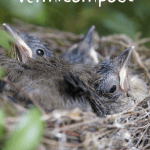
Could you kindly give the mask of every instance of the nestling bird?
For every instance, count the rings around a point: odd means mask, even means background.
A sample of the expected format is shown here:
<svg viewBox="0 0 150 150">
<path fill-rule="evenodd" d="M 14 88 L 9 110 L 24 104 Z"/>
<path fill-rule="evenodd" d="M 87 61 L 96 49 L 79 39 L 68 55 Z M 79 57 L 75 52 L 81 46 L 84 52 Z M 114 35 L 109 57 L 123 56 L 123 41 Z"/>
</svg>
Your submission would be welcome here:
<svg viewBox="0 0 150 150">
<path fill-rule="evenodd" d="M 24 89 L 27 93 L 32 93 L 34 97 L 38 100 L 39 104 L 48 112 L 54 109 L 59 108 L 63 109 L 64 108 L 71 109 L 75 107 L 79 107 L 84 110 L 89 111 L 94 111 L 99 115 L 103 115 L 103 107 L 100 101 L 98 96 L 90 89 L 85 85 L 89 79 L 91 70 L 86 68 L 87 67 L 82 66 L 82 72 L 79 70 L 78 65 L 74 66 L 73 64 L 69 64 L 60 60 L 52 55 L 40 55 L 40 58 L 36 52 L 36 50 L 43 46 L 38 44 L 39 40 L 18 31 L 9 25 L 7 24 L 3 24 L 8 32 L 14 37 L 16 44 L 17 48 L 15 53 L 14 58 L 20 58 L 16 60 L 7 58 L 3 56 L 0 56 L 0 64 L 5 68 L 8 78 L 15 84 Z M 20 92 L 16 91 L 12 86 L 6 85 L 2 91 L 10 91 L 14 94 L 12 95 L 22 101 L 28 101 L 28 98 Z M 81 72 L 84 83 L 77 77 Z M 51 52 L 47 47 L 42 51 L 47 51 L 47 54 Z M 34 48 L 32 45 L 32 39 L 34 44 Z"/>
<path fill-rule="evenodd" d="M 84 37 L 79 43 L 80 44 L 76 44 L 71 47 L 71 48 L 61 55 L 61 59 L 68 61 L 66 62 L 75 63 L 82 63 L 87 64 L 91 66 L 92 66 L 98 63 L 99 62 L 98 58 L 97 53 L 94 48 L 93 43 L 93 34 L 95 27 L 96 26 L 92 25 Z"/>
<path fill-rule="evenodd" d="M 96 72 L 101 74 L 102 76 L 103 74 L 103 79 L 100 79 L 97 84 L 94 85 L 97 94 L 101 96 L 101 101 L 103 98 L 103 103 L 106 107 L 107 109 L 107 113 L 110 114 L 116 113 L 130 108 L 137 102 L 147 96 L 149 92 L 147 84 L 141 79 L 136 75 L 128 74 L 128 61 L 130 57 L 131 53 L 132 52 L 127 50 L 114 59 L 101 62 L 96 65 L 95 61 L 92 58 L 90 62 L 92 67 L 95 63 Z M 72 57 L 71 57 L 67 54 L 72 52 L 66 52 L 66 54 L 64 54 L 66 60 L 68 60 L 73 63 L 81 63 L 80 59 L 76 59 L 76 60 Z M 127 95 L 123 98 L 121 97 L 114 99 L 114 91 L 119 92 L 120 90 L 123 91 L 124 95 Z M 86 63 L 86 57 L 82 57 L 82 50 L 78 49 L 78 58 L 82 58 L 82 63 Z M 88 51 L 84 50 L 85 54 L 87 52 L 88 54 Z M 128 56 L 124 53 L 129 53 Z M 125 61 L 124 57 L 127 57 Z M 105 97 L 102 96 L 106 95 Z M 110 99 L 107 98 L 110 97 Z M 134 48 L 133 46 L 132 49 Z"/>
<path fill-rule="evenodd" d="M 135 88 L 130 86 L 131 80 L 129 80 L 127 71 L 128 69 L 128 62 L 130 58 L 132 51 L 134 47 L 130 47 L 121 54 L 112 60 L 108 60 L 101 63 L 94 67 L 84 64 L 70 64 L 63 61 L 54 56 L 48 57 L 38 57 L 28 54 L 31 53 L 32 55 L 32 48 L 26 40 L 26 43 L 23 39 L 18 33 L 14 32 L 10 25 L 4 24 L 5 28 L 11 33 L 13 37 L 18 36 L 15 40 L 18 47 L 16 55 L 20 54 L 19 55 L 25 59 L 18 59 L 21 60 L 25 60 L 22 62 L 0 56 L 0 63 L 6 71 L 8 78 L 15 84 L 21 87 L 26 91 L 33 94 L 45 110 L 49 111 L 56 108 L 67 108 L 71 109 L 77 106 L 84 110 L 92 110 L 100 115 L 116 113 L 122 111 L 126 107 L 125 103 L 128 102 L 129 103 L 128 99 L 132 100 L 130 103 L 134 101 L 134 97 L 131 91 Z M 28 100 L 22 93 L 16 93 L 16 97 L 22 100 Z M 147 88 L 146 84 L 142 84 L 145 86 L 143 90 L 140 95 L 147 95 Z M 10 90 L 16 92 L 10 86 L 6 85 L 3 90 Z M 29 48 L 24 47 L 21 41 L 23 40 Z"/>
<path fill-rule="evenodd" d="M 22 32 L 20 32 L 16 29 L 8 24 L 4 23 L 3 25 L 5 29 L 14 39 L 16 43 L 14 43 L 18 46 L 14 48 L 19 50 L 21 51 L 15 50 L 12 49 L 12 57 L 16 57 L 15 59 L 19 61 L 24 62 L 26 61 L 26 57 L 27 59 L 32 57 L 32 59 L 37 59 L 42 56 L 43 57 L 47 59 L 47 58 L 52 57 L 53 57 L 53 52 L 49 50 L 49 48 L 42 42 L 37 38 L 36 38 L 32 36 L 30 36 Z M 23 49 L 24 50 L 21 50 L 19 49 Z"/>
<path fill-rule="evenodd" d="M 103 75 L 104 79 L 104 80 L 99 81 L 97 85 L 94 85 L 96 90 L 97 94 L 101 94 L 104 95 L 106 90 L 107 94 L 105 95 L 108 96 L 108 89 L 109 91 L 111 85 L 115 84 L 113 83 L 119 83 L 115 85 L 120 85 L 120 88 L 124 93 L 127 96 L 123 99 L 117 99 L 117 101 L 115 101 L 116 105 L 108 100 L 108 104 L 107 105 L 107 101 L 105 97 L 103 105 L 106 101 L 106 106 L 108 110 L 111 110 L 112 113 L 120 112 L 122 110 L 132 107 L 135 103 L 148 95 L 148 87 L 145 82 L 136 75 L 129 74 L 129 76 L 128 77 L 127 65 L 126 65 L 129 59 L 126 59 L 126 63 L 125 61 L 123 66 L 122 64 L 118 63 L 111 62 L 116 60 L 112 60 L 106 61 L 99 63 L 96 67 L 96 64 L 99 62 L 92 59 L 87 63 L 87 59 L 88 61 L 90 52 L 88 45 L 87 47 L 85 46 L 84 49 L 80 48 L 80 44 L 82 45 L 86 45 L 88 44 L 82 44 L 84 43 L 84 39 L 92 39 L 92 34 L 91 34 L 94 29 L 94 27 L 92 26 L 76 49 L 70 50 L 63 54 L 63 58 L 72 63 L 83 63 L 93 66 L 95 65 L 96 71 Z M 115 99 L 112 97 L 114 94 L 113 91 L 119 88 L 115 86 L 112 86 L 111 90 L 113 94 L 113 95 L 109 94 L 111 99 Z M 120 102 L 120 108 L 117 109 L 116 107 Z M 90 45 L 93 45 L 91 40 L 89 40 Z M 118 66 L 120 66 L 120 69 L 118 70 Z M 120 60 L 124 60 L 121 57 Z M 117 69 L 118 71 L 118 75 L 116 71 Z M 119 75 L 119 78 L 115 77 L 117 76 Z M 124 78 L 125 80 L 126 83 L 124 83 Z M 129 58 L 130 56 L 132 54 L 129 54 Z M 123 67 L 121 68 L 122 65 Z"/>
</svg>

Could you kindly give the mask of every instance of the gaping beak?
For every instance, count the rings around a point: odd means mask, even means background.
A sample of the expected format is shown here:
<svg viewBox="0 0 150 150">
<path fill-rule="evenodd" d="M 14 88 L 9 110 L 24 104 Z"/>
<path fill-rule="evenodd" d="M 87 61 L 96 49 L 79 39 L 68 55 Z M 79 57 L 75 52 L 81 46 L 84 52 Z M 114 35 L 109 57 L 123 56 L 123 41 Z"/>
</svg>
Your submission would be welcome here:
<svg viewBox="0 0 150 150">
<path fill-rule="evenodd" d="M 20 32 L 13 27 L 8 24 L 4 23 L 3 25 L 5 30 L 14 38 L 15 42 L 16 46 L 17 45 L 19 51 L 18 53 L 16 48 L 16 50 L 17 56 L 19 61 L 25 62 L 26 60 L 32 57 L 32 52 L 31 48 L 27 45 L 23 39 L 23 36 L 26 36 Z"/>
<path fill-rule="evenodd" d="M 126 85 L 125 87 L 126 76 L 127 78 L 128 63 L 131 57 L 132 52 L 135 47 L 133 46 L 131 47 L 130 47 L 124 51 L 124 52 L 114 59 L 114 63 L 115 61 L 119 67 L 119 74 L 120 82 L 120 86 L 123 91 L 125 91 Z"/>
</svg>

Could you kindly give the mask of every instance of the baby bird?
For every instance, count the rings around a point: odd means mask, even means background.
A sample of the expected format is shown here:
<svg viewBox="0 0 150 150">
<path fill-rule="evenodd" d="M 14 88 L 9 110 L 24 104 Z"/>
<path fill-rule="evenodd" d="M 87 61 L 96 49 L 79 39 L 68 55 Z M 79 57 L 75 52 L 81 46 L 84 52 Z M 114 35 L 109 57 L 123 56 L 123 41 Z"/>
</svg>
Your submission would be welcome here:
<svg viewBox="0 0 150 150">
<path fill-rule="evenodd" d="M 42 42 L 39 39 L 32 36 L 30 36 L 24 33 L 19 31 L 10 25 L 5 23 L 3 25 L 6 31 L 14 38 L 16 46 L 18 46 L 11 52 L 14 53 L 12 57 L 16 57 L 14 58 L 19 61 L 24 62 L 26 61 L 26 57 L 28 60 L 28 58 L 37 59 L 42 56 L 42 57 L 46 58 L 53 57 L 53 52 L 49 50 L 49 48 Z"/>
<path fill-rule="evenodd" d="M 75 66 L 62 61 L 53 55 L 50 50 L 46 47 L 37 39 L 29 36 L 25 34 L 18 31 L 11 26 L 7 24 L 3 24 L 5 28 L 11 35 L 14 39 L 16 43 L 17 48 L 15 53 L 14 58 L 20 58 L 16 60 L 4 57 L 5 56 L 0 56 L 0 63 L 4 68 L 7 74 L 8 79 L 9 79 L 16 85 L 23 89 L 27 92 L 32 94 L 38 101 L 41 106 L 48 112 L 54 109 L 71 109 L 77 107 L 81 108 L 82 110 L 89 111 L 93 111 L 102 116 L 103 114 L 103 106 L 100 101 L 98 95 L 88 88 L 88 84 L 90 72 L 95 72 L 90 68 L 86 69 L 83 64 L 81 68 L 82 72 L 78 69 L 78 65 Z M 4 85 L 6 86 L 0 88 L 5 92 L 9 91 L 13 93 L 13 97 L 20 100 L 24 102 L 30 100 L 22 93 L 17 91 L 12 87 L 8 85 Z M 40 55 L 37 51 L 41 48 L 44 52 L 44 55 Z M 82 82 L 77 75 L 82 74 Z M 34 46 L 35 47 L 31 46 L 33 41 Z M 87 83 L 87 85 L 83 85 Z"/>
<path fill-rule="evenodd" d="M 62 59 L 70 63 L 82 63 L 87 64 L 91 66 L 92 66 L 98 63 L 99 62 L 98 58 L 97 53 L 94 48 L 93 43 L 93 34 L 95 27 L 94 25 L 90 27 L 90 28 L 84 37 L 79 43 L 80 44 L 73 45 L 68 51 L 61 55 L 61 59 Z"/>
<path fill-rule="evenodd" d="M 95 62 L 92 58 L 89 63 L 95 68 L 96 68 L 96 72 L 102 74 L 104 79 L 100 79 L 97 84 L 94 85 L 97 94 L 100 95 L 102 100 L 102 96 L 106 95 L 107 96 L 103 98 L 104 100 L 103 105 L 105 102 L 105 105 L 108 111 L 108 114 L 113 113 L 111 114 L 115 113 L 131 108 L 134 104 L 148 95 L 149 91 L 148 92 L 148 87 L 146 83 L 136 75 L 129 74 L 129 77 L 128 74 L 128 63 L 131 53 L 132 52 L 127 50 L 114 59 L 101 62 L 102 63 Z M 80 59 L 74 59 L 74 57 L 69 57 L 71 56 L 67 53 L 72 54 L 72 50 L 71 52 L 67 52 L 63 54 L 65 59 L 70 61 L 72 63 L 86 63 L 87 59 L 86 57 L 82 57 L 82 50 L 78 49 L 78 58 L 82 58 L 81 62 Z M 115 102 L 114 99 L 114 93 L 120 92 L 120 90 L 124 92 L 125 97 L 120 99 L 120 98 L 115 99 Z M 128 53 L 129 52 L 128 56 L 124 53 Z M 127 56 L 126 60 L 122 57 L 126 57 Z M 131 47 L 132 50 L 135 47 Z M 89 51 L 83 51 L 86 53 Z M 113 101 L 110 101 L 111 98 Z M 107 98 L 110 97 L 110 99 Z"/>
<path fill-rule="evenodd" d="M 128 62 L 130 58 L 132 51 L 134 47 L 130 47 L 121 54 L 112 60 L 108 60 L 100 63 L 94 67 L 84 64 L 73 63 L 71 64 L 61 60 L 54 56 L 48 57 L 36 57 L 37 53 L 34 57 L 28 53 L 35 53 L 34 49 L 29 45 L 27 41 L 25 43 L 29 48 L 24 47 L 20 41 L 24 39 L 15 32 L 12 34 L 17 34 L 19 38 L 15 38 L 18 48 L 17 50 L 20 56 L 24 58 L 22 62 L 0 56 L 0 63 L 6 71 L 8 78 L 17 85 L 21 87 L 26 91 L 33 94 L 39 102 L 42 107 L 47 111 L 58 108 L 66 108 L 71 109 L 75 107 L 79 107 L 84 110 L 89 111 L 93 111 L 100 115 L 110 114 L 117 113 L 121 111 L 130 103 L 136 100 L 131 99 L 134 97 L 131 91 L 135 88 L 130 86 L 131 80 L 128 79 Z M 22 95 L 19 91 L 15 96 L 21 99 L 28 99 Z M 143 92 L 146 96 L 148 90 L 146 84 L 145 85 Z M 4 89 L 14 91 L 11 87 L 7 85 Z M 7 28 L 7 25 L 5 23 L 5 27 L 8 31 L 13 28 Z M 11 36 L 15 37 L 14 35 Z"/>
</svg>

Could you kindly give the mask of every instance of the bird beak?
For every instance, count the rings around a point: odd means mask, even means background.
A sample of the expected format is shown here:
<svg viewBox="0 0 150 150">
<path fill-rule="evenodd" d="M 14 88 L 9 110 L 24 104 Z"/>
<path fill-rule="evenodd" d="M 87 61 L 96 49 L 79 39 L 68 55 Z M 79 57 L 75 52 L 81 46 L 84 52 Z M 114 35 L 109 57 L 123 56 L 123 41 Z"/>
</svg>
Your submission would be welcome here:
<svg viewBox="0 0 150 150">
<path fill-rule="evenodd" d="M 93 36 L 93 34 L 95 27 L 93 24 L 86 34 L 82 40 L 79 44 L 78 48 L 80 49 L 78 50 L 82 50 L 91 48 L 92 44 Z"/>
<path fill-rule="evenodd" d="M 86 41 L 88 43 L 92 43 L 93 32 L 94 32 L 95 27 L 96 26 L 92 25 L 86 34 L 83 39 L 83 41 Z"/>
<path fill-rule="evenodd" d="M 126 81 L 127 77 L 126 79 L 127 75 L 128 67 L 128 63 L 131 57 L 132 52 L 134 48 L 134 46 L 130 47 L 127 49 L 121 54 L 114 59 L 114 63 L 118 63 L 117 64 L 119 67 L 119 72 L 120 86 L 123 91 L 127 90 L 126 89 Z"/>
<path fill-rule="evenodd" d="M 23 35 L 24 36 L 26 35 L 22 33 L 17 30 L 13 27 L 8 24 L 4 23 L 3 25 L 5 30 L 13 37 L 18 48 L 19 52 L 18 52 L 15 53 L 19 56 L 15 56 L 18 57 L 18 60 L 24 62 L 28 59 L 32 57 L 32 51 L 31 49 L 26 43 L 23 39 Z M 15 50 L 17 51 L 17 49 Z"/>
<path fill-rule="evenodd" d="M 96 64 L 99 62 L 97 54 L 93 46 L 93 34 L 95 27 L 96 26 L 92 25 L 82 40 L 79 44 L 78 46 L 78 50 L 81 51 L 86 51 L 86 53 L 88 53 L 92 59 L 93 59 Z"/>
</svg>

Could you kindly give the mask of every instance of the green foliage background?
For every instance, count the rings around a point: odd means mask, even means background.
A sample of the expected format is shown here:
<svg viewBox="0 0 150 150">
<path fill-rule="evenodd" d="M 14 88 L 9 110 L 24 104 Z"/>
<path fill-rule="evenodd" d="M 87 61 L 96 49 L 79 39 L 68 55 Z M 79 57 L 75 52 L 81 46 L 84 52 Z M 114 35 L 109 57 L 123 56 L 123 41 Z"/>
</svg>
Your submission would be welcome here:
<svg viewBox="0 0 150 150">
<path fill-rule="evenodd" d="M 0 24 L 7 23 L 13 23 L 13 17 L 23 21 L 41 26 L 53 27 L 61 30 L 74 32 L 79 34 L 87 32 L 87 31 L 91 25 L 95 25 L 98 32 L 100 36 L 102 36 L 117 33 L 123 33 L 129 36 L 133 39 L 138 32 L 142 32 L 142 37 L 149 37 L 150 35 L 149 29 L 150 29 L 150 0 L 134 0 L 134 2 L 130 2 L 128 0 L 124 3 L 121 3 L 116 0 L 116 2 L 112 3 L 107 2 L 107 0 L 101 4 L 103 6 L 99 7 L 98 0 L 95 4 L 95 0 L 83 2 L 73 3 L 74 2 L 67 3 L 62 0 L 59 2 L 55 2 L 55 0 L 43 2 L 43 0 L 39 0 L 40 2 L 36 2 L 37 0 L 33 0 L 32 4 L 27 2 L 27 0 L 20 4 L 20 0 L 0 0 Z M 41 114 L 36 110 L 30 110 L 25 120 L 20 122 L 20 129 L 16 124 L 16 128 L 5 142 L 3 149 L 12 149 L 12 142 L 13 144 L 13 148 L 17 150 L 24 149 L 28 150 L 35 149 L 42 136 L 44 123 L 41 120 Z M 9 46 L 8 39 L 11 40 L 7 33 L 1 30 L 0 33 L 0 45 L 8 50 Z M 3 136 L 5 130 L 4 123 L 5 115 L 1 109 L 0 112 L 0 143 L 2 143 L 1 137 Z M 0 76 L 2 77 L 6 74 L 0 68 Z M 32 141 L 29 140 L 28 136 L 32 137 Z M 30 134 L 24 134 L 28 131 L 30 131 Z M 25 146 L 28 145 L 28 147 Z"/>
<path fill-rule="evenodd" d="M 118 2 L 117 0 L 113 3 L 109 3 L 108 0 L 102 3 L 100 8 L 98 1 L 95 4 L 95 0 L 92 0 L 92 2 L 88 2 L 88 0 L 83 1 L 81 0 L 77 3 L 72 3 L 74 2 L 67 3 L 62 0 L 59 2 L 54 0 L 50 0 L 53 2 L 49 2 L 49 0 L 45 0 L 45 2 L 42 0 L 29 0 L 34 2 L 30 3 L 26 0 L 22 1 L 24 2 L 20 4 L 20 0 L 0 0 L 0 23 L 8 22 L 12 22 L 12 18 L 17 18 L 24 21 L 42 26 L 48 26 L 60 29 L 61 30 L 70 31 L 76 33 L 85 33 L 93 23 L 96 27 L 96 31 L 98 31 L 100 36 L 107 35 L 115 33 L 124 33 L 133 38 L 138 32 L 142 32 L 142 37 L 146 37 L 150 36 L 149 28 L 150 28 L 149 24 L 150 16 L 150 0 L 134 0 L 133 2 L 129 2 L 129 0 L 123 3 Z"/>
</svg>

